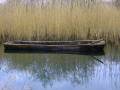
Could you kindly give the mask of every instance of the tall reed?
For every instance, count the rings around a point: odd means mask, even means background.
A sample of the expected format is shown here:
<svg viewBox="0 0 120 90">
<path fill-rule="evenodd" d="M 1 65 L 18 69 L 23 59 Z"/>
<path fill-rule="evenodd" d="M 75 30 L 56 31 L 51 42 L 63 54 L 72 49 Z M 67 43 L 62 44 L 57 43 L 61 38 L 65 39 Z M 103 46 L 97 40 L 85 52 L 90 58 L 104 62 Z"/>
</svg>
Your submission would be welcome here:
<svg viewBox="0 0 120 90">
<path fill-rule="evenodd" d="M 66 6 L 64 2 L 64 6 L 54 5 L 36 5 L 38 6 L 32 5 L 28 5 L 18 4 L 6 5 L 0 6 L 0 42 L 3 42 L 11 40 L 71 40 L 90 39 L 105 39 L 107 42 L 112 43 L 118 44 L 120 39 L 120 10 L 119 10 L 114 7 L 101 4 L 94 5 L 94 7 L 85 7 L 75 4 L 70 5 Z"/>
</svg>

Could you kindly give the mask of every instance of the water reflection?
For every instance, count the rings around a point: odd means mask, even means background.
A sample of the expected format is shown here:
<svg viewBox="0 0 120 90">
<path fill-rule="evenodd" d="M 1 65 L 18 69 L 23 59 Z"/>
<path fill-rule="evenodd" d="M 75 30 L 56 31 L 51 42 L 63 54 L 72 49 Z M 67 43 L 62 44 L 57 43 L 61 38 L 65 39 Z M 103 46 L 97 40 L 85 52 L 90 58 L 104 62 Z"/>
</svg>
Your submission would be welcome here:
<svg viewBox="0 0 120 90">
<path fill-rule="evenodd" d="M 57 90 L 55 89 L 62 90 L 74 90 L 81 90 L 79 89 L 86 90 L 102 90 L 100 89 L 107 90 L 119 90 L 120 88 L 120 84 L 119 86 L 120 80 L 120 68 L 119 51 L 120 49 L 114 49 L 110 47 L 106 47 L 106 55 L 104 56 L 99 56 L 98 58 L 102 60 L 104 64 L 101 63 L 89 56 L 62 54 L 35 54 L 30 53 L 28 54 L 16 53 L 18 54 L 3 53 L 2 50 L 4 49 L 0 49 L 1 50 L 0 63 L 0 90 L 18 90 L 18 88 L 23 90 Z"/>
</svg>

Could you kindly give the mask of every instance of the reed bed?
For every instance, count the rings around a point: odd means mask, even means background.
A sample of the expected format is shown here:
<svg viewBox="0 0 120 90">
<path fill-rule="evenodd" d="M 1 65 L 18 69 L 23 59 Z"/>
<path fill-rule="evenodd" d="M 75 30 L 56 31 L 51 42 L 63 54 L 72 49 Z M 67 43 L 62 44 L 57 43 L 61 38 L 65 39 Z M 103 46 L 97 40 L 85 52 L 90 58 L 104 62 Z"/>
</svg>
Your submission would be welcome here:
<svg viewBox="0 0 120 90">
<path fill-rule="evenodd" d="M 39 6 L 29 6 L 27 7 L 23 5 L 18 5 L 14 4 L 16 5 L 6 5 L 0 6 L 0 43 L 11 40 L 72 40 L 91 39 L 104 39 L 109 43 L 115 44 L 119 44 L 120 40 L 120 10 L 114 7 L 111 7 L 100 4 L 93 7 L 90 7 L 88 8 L 74 5 L 71 9 L 71 7 L 62 6 L 64 7 L 50 6 L 43 7 Z"/>
</svg>

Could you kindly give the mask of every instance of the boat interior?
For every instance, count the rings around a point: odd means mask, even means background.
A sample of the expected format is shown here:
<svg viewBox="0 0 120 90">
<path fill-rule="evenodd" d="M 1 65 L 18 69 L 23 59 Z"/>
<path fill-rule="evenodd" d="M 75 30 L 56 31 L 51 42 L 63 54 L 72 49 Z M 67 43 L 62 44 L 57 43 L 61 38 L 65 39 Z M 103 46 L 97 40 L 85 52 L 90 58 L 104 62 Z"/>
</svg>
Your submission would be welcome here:
<svg viewBox="0 0 120 90">
<path fill-rule="evenodd" d="M 100 43 L 103 41 L 101 40 L 77 40 L 75 41 L 15 41 L 9 42 L 7 43 L 20 44 L 37 44 L 50 45 L 74 45 L 87 44 L 95 44 Z"/>
</svg>

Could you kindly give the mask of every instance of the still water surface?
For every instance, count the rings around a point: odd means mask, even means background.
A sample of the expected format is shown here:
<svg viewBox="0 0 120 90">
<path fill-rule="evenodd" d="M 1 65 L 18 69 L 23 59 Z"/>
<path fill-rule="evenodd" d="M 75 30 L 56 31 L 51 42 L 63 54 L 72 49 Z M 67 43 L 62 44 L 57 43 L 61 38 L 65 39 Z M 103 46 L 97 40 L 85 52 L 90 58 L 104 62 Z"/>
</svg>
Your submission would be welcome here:
<svg viewBox="0 0 120 90">
<path fill-rule="evenodd" d="M 3 48 L 4 47 L 0 46 L 0 90 L 120 90 L 120 49 L 111 47 L 106 47 L 104 56 L 95 56 L 104 62 L 102 63 L 96 60 L 92 57 L 90 56 L 66 54 L 50 54 L 30 53 L 5 53 L 3 52 Z"/>
</svg>

